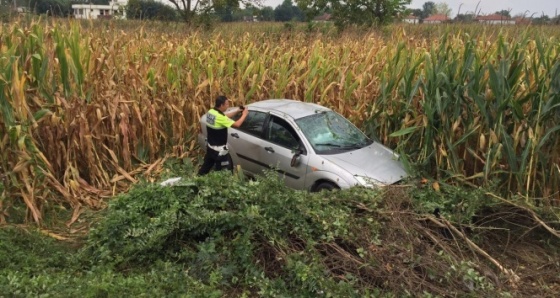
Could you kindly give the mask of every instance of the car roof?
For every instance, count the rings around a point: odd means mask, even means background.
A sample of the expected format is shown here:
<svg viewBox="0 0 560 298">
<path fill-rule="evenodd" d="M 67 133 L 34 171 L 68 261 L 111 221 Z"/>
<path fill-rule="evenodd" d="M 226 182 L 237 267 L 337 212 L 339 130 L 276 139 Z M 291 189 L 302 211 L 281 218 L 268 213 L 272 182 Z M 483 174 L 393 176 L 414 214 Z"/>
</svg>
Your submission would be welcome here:
<svg viewBox="0 0 560 298">
<path fill-rule="evenodd" d="M 288 99 L 270 99 L 249 104 L 248 106 L 257 108 L 268 111 L 275 111 L 279 113 L 286 114 L 294 119 L 298 119 L 304 117 L 317 113 L 319 111 L 330 111 L 330 109 L 320 105 L 313 103 L 294 100 Z"/>
</svg>

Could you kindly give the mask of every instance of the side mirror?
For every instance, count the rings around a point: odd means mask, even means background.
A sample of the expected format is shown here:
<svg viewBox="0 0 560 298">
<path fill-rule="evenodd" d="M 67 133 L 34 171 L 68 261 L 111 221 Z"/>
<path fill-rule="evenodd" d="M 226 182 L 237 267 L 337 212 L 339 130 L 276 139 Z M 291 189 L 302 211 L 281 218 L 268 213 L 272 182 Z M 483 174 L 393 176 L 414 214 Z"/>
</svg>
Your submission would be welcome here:
<svg viewBox="0 0 560 298">
<path fill-rule="evenodd" d="M 295 149 L 293 152 L 294 154 L 291 160 L 290 165 L 291 167 L 295 167 L 299 165 L 300 163 L 299 157 L 300 157 L 303 152 L 303 150 L 299 149 Z"/>
</svg>

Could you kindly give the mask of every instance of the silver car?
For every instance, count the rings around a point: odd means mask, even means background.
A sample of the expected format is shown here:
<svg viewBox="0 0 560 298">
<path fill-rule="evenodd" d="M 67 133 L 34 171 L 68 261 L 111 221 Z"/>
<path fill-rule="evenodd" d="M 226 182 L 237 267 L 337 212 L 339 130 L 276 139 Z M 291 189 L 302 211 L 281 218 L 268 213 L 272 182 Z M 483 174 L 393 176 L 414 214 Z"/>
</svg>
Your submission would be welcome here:
<svg viewBox="0 0 560 298">
<path fill-rule="evenodd" d="M 233 163 L 240 166 L 244 173 L 250 176 L 262 174 L 266 170 L 274 170 L 282 176 L 287 186 L 296 189 L 315 191 L 347 188 L 358 185 L 374 187 L 393 184 L 408 176 L 397 154 L 383 145 L 369 138 L 344 117 L 328 108 L 312 103 L 283 99 L 253 102 L 245 107 L 249 109 L 248 115 L 240 128 L 228 128 L 228 142 Z M 198 137 L 199 145 L 206 150 L 206 115 L 200 118 L 201 132 Z"/>
</svg>

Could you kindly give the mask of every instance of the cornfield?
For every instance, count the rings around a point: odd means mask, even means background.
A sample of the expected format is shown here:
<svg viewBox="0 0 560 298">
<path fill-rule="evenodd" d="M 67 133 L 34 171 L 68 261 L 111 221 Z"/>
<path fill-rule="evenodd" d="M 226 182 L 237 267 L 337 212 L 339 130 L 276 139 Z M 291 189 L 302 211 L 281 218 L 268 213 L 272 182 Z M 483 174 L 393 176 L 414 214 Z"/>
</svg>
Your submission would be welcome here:
<svg viewBox="0 0 560 298">
<path fill-rule="evenodd" d="M 189 30 L 179 26 L 108 22 L 84 22 L 50 19 L 35 19 L 0 25 L 0 222 L 5 221 L 4 212 L 10 200 L 24 200 L 31 219 L 40 224 L 44 208 L 53 204 L 64 204 L 79 212 L 81 206 L 102 208 L 105 200 L 143 177 L 150 176 L 167 156 L 196 157 L 197 119 L 210 107 L 216 95 L 225 94 L 238 105 L 269 98 L 289 98 L 319 103 L 331 107 L 403 155 L 405 162 L 440 181 L 454 180 L 478 186 L 490 186 L 505 196 L 522 196 L 529 202 L 545 206 L 558 205 L 560 198 L 560 58 L 560 42 L 553 28 L 491 28 L 479 26 L 449 26 L 436 28 L 394 27 L 387 31 L 331 37 L 317 33 L 246 30 L 228 34 L 223 30 L 207 31 Z"/>
</svg>

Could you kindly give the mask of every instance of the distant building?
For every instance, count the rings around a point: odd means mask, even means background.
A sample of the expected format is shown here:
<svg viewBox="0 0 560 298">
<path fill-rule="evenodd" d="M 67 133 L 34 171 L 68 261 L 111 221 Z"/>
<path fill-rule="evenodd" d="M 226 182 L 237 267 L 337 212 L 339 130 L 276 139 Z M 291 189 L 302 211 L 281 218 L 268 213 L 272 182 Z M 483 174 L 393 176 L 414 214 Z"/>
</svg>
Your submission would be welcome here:
<svg viewBox="0 0 560 298">
<path fill-rule="evenodd" d="M 125 11 L 124 9 L 127 4 L 127 0 L 111 0 L 108 5 L 84 4 L 72 4 L 73 16 L 77 19 L 82 19 L 119 18 L 125 19 L 126 17 Z"/>
<path fill-rule="evenodd" d="M 514 17 L 515 24 L 522 25 L 528 25 L 532 24 L 532 19 L 530 18 L 520 17 L 516 17 L 515 19 Z"/>
<path fill-rule="evenodd" d="M 483 24 L 502 25 L 513 25 L 517 22 L 515 20 L 507 16 L 502 15 L 498 14 L 491 14 L 493 15 L 479 16 L 476 19 L 476 21 Z"/>
<path fill-rule="evenodd" d="M 248 22 L 258 22 L 258 17 L 256 16 L 243 16 L 243 21 Z"/>
<path fill-rule="evenodd" d="M 29 13 L 30 11 L 29 7 L 20 7 L 22 6 L 16 8 L 16 12 L 17 12 L 21 14 Z"/>
<path fill-rule="evenodd" d="M 413 24 L 418 24 L 419 22 L 419 17 L 413 16 L 414 15 L 411 15 L 407 16 L 403 18 L 403 22 Z"/>
<path fill-rule="evenodd" d="M 331 20 L 331 14 L 325 13 L 323 15 L 315 17 L 313 20 L 315 22 L 326 22 Z"/>
<path fill-rule="evenodd" d="M 438 24 L 450 22 L 451 20 L 447 15 L 439 14 L 435 14 L 437 15 L 432 15 L 424 19 L 423 22 L 426 24 Z"/>
</svg>

